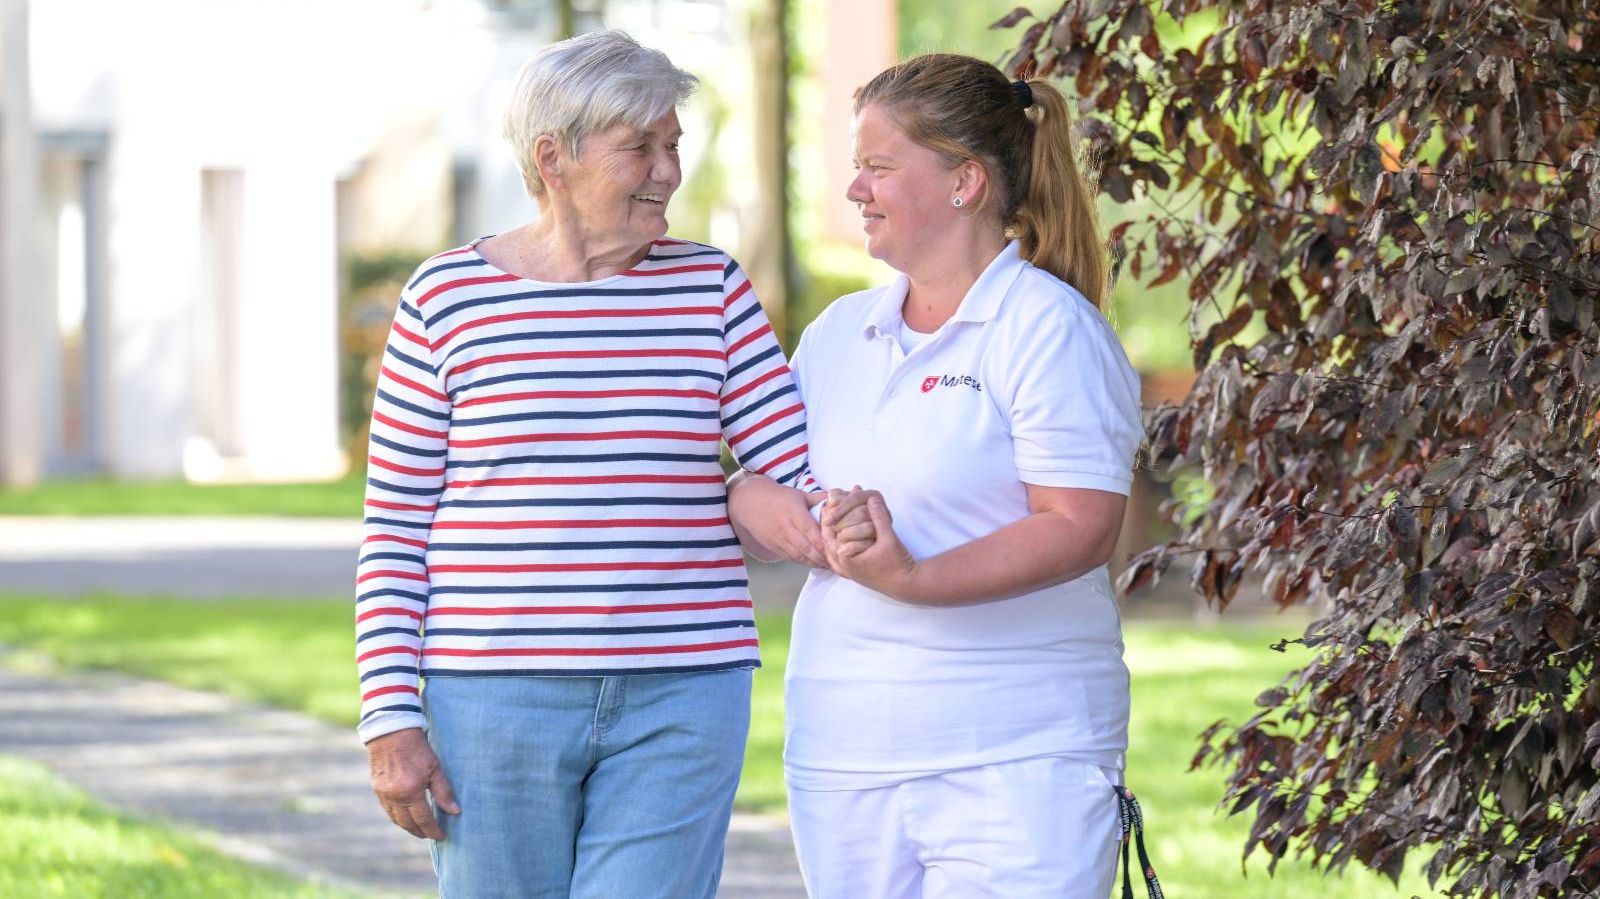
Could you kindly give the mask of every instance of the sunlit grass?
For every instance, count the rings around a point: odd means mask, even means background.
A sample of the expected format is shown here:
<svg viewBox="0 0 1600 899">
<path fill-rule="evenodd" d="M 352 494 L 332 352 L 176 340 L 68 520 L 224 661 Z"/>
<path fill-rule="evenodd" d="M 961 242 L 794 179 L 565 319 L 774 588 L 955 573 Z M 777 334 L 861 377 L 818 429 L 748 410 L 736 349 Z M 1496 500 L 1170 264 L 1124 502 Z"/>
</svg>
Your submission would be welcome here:
<svg viewBox="0 0 1600 899">
<path fill-rule="evenodd" d="M 35 763 L 0 755 L 0 896 L 34 899 L 136 899 L 140 897 L 211 899 L 218 897 L 271 897 L 306 899 L 355 895 L 295 882 L 278 874 L 262 871 L 222 855 L 197 839 L 156 825 L 134 821 L 101 807 Z"/>
<path fill-rule="evenodd" d="M 25 488 L 0 487 L 0 515 L 68 515 L 91 516 L 147 515 L 176 516 L 201 515 L 231 516 L 242 515 L 356 518 L 361 514 L 364 479 L 360 473 L 331 482 L 268 484 L 201 485 L 175 481 L 56 480 Z"/>
</svg>

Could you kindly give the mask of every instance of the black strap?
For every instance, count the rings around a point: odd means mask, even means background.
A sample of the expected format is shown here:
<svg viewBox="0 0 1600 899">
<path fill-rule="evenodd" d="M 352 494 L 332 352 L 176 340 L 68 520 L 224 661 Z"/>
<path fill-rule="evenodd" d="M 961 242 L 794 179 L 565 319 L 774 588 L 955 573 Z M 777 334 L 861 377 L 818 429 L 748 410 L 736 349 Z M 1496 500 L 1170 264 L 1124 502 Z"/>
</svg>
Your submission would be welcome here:
<svg viewBox="0 0 1600 899">
<path fill-rule="evenodd" d="M 1131 878 L 1130 847 L 1136 845 L 1139 861 L 1142 867 L 1149 899 L 1164 899 L 1163 892 L 1145 846 L 1142 811 L 1132 792 L 1123 786 L 1116 786 L 1121 822 L 1121 851 L 1123 890 L 1122 899 L 1135 899 Z"/>
</svg>

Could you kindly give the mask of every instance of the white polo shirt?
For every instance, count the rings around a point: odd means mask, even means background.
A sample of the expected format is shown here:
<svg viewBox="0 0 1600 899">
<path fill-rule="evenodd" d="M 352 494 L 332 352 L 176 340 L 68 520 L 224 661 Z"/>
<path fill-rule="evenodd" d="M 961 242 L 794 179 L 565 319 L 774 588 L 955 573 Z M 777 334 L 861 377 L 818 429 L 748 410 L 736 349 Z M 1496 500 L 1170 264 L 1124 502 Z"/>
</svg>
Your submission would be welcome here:
<svg viewBox="0 0 1600 899">
<path fill-rule="evenodd" d="M 839 298 L 807 328 L 791 363 L 807 408 L 811 470 L 828 488 L 861 485 L 882 490 L 901 540 L 920 559 L 969 542 L 1029 515 L 1024 483 L 1128 493 L 1142 431 L 1137 377 L 1105 319 L 1077 290 L 1023 260 L 1014 241 L 986 268 L 949 321 L 906 353 L 898 340 L 908 280 Z M 1102 567 L 1070 582 L 1000 602 L 956 608 L 931 608 L 902 603 L 827 571 L 813 571 L 798 600 L 786 680 L 786 771 L 791 786 L 808 790 L 868 789 L 934 773 L 1051 754 L 1121 770 L 1127 742 L 1128 676 L 1122 660 L 1120 621 L 1106 570 Z"/>
</svg>

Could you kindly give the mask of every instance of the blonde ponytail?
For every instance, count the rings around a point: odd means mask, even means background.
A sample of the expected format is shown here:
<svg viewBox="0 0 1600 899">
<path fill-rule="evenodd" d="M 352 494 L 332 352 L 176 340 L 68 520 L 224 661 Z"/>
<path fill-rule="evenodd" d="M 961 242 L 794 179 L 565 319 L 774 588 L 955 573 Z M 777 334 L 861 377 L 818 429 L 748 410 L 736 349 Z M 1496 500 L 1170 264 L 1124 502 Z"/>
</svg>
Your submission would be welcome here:
<svg viewBox="0 0 1600 899">
<path fill-rule="evenodd" d="M 1077 164 L 1077 147 L 1067 98 L 1049 82 L 1040 80 L 1029 82 L 1034 102 L 1028 113 L 1034 124 L 1030 172 L 1024 196 L 1016 211 L 1014 233 L 1021 243 L 1022 253 L 1031 263 L 1077 288 L 1087 298 L 1099 308 L 1109 299 L 1109 262 L 1099 225 L 1095 200 Z"/>
</svg>

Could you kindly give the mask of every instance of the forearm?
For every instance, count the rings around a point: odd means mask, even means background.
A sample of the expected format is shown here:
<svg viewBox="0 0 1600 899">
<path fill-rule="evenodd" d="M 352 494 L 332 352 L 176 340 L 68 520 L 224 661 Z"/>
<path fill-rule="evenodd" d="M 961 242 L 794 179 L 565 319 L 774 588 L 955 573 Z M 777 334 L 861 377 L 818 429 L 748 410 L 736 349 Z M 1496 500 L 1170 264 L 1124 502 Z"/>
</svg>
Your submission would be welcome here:
<svg viewBox="0 0 1600 899">
<path fill-rule="evenodd" d="M 788 556 L 783 550 L 769 545 L 757 536 L 757 532 L 771 523 L 770 519 L 779 512 L 773 502 L 786 493 L 800 495 L 800 491 L 779 484 L 769 477 L 741 469 L 729 477 L 728 484 L 728 515 L 736 536 L 747 554 L 762 562 L 776 562 L 785 560 Z"/>
<path fill-rule="evenodd" d="M 888 591 L 894 598 L 917 605 L 942 606 L 972 605 L 1015 597 L 1080 577 L 1105 563 L 1114 545 L 1115 529 L 1107 540 L 1104 525 L 1079 523 L 1058 512 L 1036 512 L 993 533 L 918 562 L 905 578 Z"/>
</svg>

